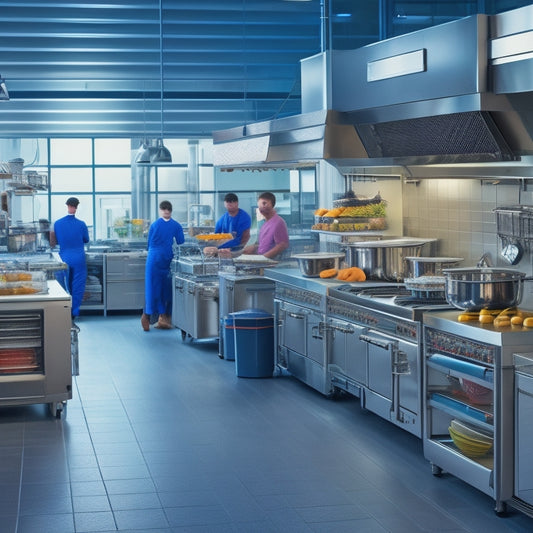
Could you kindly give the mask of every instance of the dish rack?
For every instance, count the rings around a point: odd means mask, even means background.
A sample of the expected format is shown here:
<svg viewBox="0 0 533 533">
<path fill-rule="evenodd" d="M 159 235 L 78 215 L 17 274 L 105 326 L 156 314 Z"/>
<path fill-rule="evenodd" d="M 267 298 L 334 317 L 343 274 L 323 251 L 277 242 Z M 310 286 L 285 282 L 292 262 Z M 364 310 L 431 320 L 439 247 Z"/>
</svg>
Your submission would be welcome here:
<svg viewBox="0 0 533 533">
<path fill-rule="evenodd" d="M 507 207 L 499 207 L 493 210 L 496 214 L 497 234 L 504 240 L 517 240 L 524 244 L 528 245 L 533 239 L 533 206 L 527 205 L 518 205 Z"/>
</svg>

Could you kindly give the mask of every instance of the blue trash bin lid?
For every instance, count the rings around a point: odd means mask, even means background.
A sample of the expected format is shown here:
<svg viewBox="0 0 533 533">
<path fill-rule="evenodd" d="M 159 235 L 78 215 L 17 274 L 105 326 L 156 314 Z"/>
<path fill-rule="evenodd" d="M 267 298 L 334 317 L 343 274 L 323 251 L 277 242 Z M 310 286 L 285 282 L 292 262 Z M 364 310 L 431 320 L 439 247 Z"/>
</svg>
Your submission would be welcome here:
<svg viewBox="0 0 533 533">
<path fill-rule="evenodd" d="M 248 309 L 231 313 L 228 314 L 235 319 L 248 318 L 252 319 L 255 318 L 268 318 L 273 316 L 272 314 L 265 311 L 261 309 L 252 308 Z"/>
</svg>

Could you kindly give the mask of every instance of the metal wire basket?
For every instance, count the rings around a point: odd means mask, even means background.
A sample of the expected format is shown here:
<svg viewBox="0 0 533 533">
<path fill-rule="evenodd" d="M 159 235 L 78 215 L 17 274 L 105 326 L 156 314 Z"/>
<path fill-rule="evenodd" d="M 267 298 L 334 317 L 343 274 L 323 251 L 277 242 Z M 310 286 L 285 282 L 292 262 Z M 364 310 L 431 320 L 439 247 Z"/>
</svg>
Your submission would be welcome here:
<svg viewBox="0 0 533 533">
<path fill-rule="evenodd" d="M 533 206 L 525 205 L 516 205 L 518 206 L 500 207 L 494 209 L 496 216 L 497 232 L 500 237 L 504 237 L 522 240 L 533 240 Z"/>
</svg>

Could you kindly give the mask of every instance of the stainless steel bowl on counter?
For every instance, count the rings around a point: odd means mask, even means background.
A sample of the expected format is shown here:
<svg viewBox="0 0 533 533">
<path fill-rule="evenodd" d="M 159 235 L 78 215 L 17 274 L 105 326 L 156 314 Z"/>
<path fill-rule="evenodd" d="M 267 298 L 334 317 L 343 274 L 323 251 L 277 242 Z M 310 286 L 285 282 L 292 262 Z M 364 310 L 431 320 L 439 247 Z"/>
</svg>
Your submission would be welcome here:
<svg viewBox="0 0 533 533">
<path fill-rule="evenodd" d="M 456 267 L 459 263 L 463 261 L 463 258 L 451 257 L 407 257 L 405 258 L 408 268 L 408 273 L 410 278 L 417 278 L 423 276 L 441 276 L 443 269 Z"/>
<path fill-rule="evenodd" d="M 296 254 L 291 256 L 292 258 L 297 259 L 300 271 L 304 277 L 319 277 L 319 275 L 322 270 L 334 268 L 340 268 L 341 259 L 345 257 L 345 253 L 325 252 L 314 252 L 316 253 Z"/>
<path fill-rule="evenodd" d="M 484 308 L 491 309 L 502 309 L 519 305 L 521 301 L 523 292 L 522 288 L 524 280 L 528 279 L 524 273 L 504 268 L 454 268 L 442 270 L 445 277 L 445 296 L 449 304 L 461 310 L 477 311 Z"/>
<path fill-rule="evenodd" d="M 401 282 L 408 276 L 408 267 L 406 261 L 406 257 L 419 257 L 426 248 L 431 249 L 431 245 L 436 242 L 436 239 L 417 239 L 405 237 L 401 238 L 376 241 L 364 241 L 346 244 L 346 261 L 349 266 L 357 266 L 365 272 L 367 279 Z"/>
</svg>

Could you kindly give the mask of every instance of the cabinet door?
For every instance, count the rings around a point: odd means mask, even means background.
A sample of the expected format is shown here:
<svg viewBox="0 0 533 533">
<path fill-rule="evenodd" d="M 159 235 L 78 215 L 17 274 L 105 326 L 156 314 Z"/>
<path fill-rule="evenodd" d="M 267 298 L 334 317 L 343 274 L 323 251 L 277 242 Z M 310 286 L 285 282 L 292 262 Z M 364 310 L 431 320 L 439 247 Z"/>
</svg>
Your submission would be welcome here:
<svg viewBox="0 0 533 533">
<path fill-rule="evenodd" d="M 346 347 L 347 351 L 346 360 L 346 375 L 361 384 L 367 385 L 368 365 L 368 354 L 366 344 L 360 341 L 359 336 L 367 329 L 353 324 L 350 324 L 350 328 L 351 332 L 346 334 Z"/>
<path fill-rule="evenodd" d="M 303 354 L 311 359 L 319 363 L 320 365 L 325 366 L 325 318 L 322 314 L 311 311 L 308 311 L 306 319 L 306 350 Z"/>
<path fill-rule="evenodd" d="M 281 344 L 287 348 L 300 354 L 305 355 L 306 349 L 305 345 L 306 331 L 306 312 L 302 309 L 296 306 L 290 306 L 282 303 L 281 312 L 282 325 L 281 338 Z"/>
<path fill-rule="evenodd" d="M 516 449 L 515 466 L 515 488 L 516 496 L 533 506 L 533 426 L 530 424 L 533 419 L 533 377 L 518 373 L 515 374 L 516 380 L 516 426 L 515 430 L 516 440 L 515 445 Z"/>
</svg>

